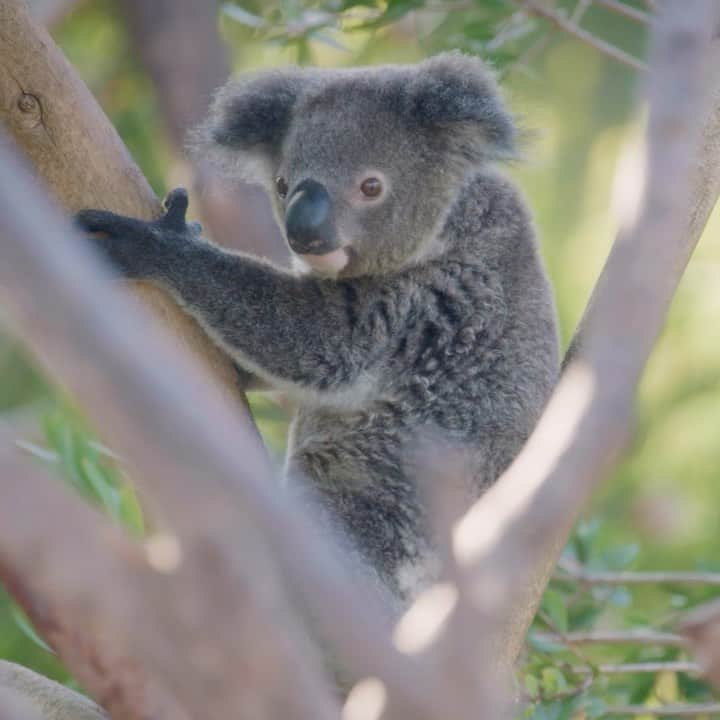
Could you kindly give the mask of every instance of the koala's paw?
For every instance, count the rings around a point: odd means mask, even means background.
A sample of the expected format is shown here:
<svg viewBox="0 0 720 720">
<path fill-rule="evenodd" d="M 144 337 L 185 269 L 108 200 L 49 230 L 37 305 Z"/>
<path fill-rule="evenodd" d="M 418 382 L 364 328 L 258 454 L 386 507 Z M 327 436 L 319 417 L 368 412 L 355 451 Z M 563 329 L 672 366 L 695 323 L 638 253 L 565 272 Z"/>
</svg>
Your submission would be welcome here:
<svg viewBox="0 0 720 720">
<path fill-rule="evenodd" d="M 165 214 L 155 223 L 160 227 L 182 235 L 189 235 L 193 237 L 199 236 L 202 230 L 201 225 L 196 222 L 186 223 L 186 214 L 188 206 L 188 196 L 187 191 L 183 188 L 176 188 L 168 193 L 164 201 Z"/>
<path fill-rule="evenodd" d="M 185 217 L 188 205 L 187 191 L 180 188 L 170 192 L 164 201 L 165 213 L 156 220 L 146 221 L 102 210 L 84 210 L 75 215 L 74 222 L 95 246 L 120 273 L 131 278 L 152 277 L 162 270 L 182 242 L 197 238 L 202 230 L 198 223 L 187 223 Z"/>
</svg>

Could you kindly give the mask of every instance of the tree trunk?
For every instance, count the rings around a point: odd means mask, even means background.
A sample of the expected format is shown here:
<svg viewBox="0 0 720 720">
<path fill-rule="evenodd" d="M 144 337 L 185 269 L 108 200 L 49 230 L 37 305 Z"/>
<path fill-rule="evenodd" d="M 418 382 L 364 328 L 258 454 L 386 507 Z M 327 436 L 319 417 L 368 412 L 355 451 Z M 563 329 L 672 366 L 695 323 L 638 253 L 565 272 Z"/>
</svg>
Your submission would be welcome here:
<svg viewBox="0 0 720 720">
<path fill-rule="evenodd" d="M 0 0 L 0 122 L 31 161 L 37 174 L 54 198 L 71 213 L 90 206 L 148 219 L 158 215 L 161 208 L 150 187 L 90 92 L 44 29 L 34 20 L 22 0 Z M 250 420 L 232 363 L 209 339 L 193 319 L 179 309 L 176 303 L 163 291 L 143 283 L 132 283 L 144 304 L 152 308 L 184 345 L 201 358 L 229 394 L 236 396 L 249 425 Z"/>
</svg>

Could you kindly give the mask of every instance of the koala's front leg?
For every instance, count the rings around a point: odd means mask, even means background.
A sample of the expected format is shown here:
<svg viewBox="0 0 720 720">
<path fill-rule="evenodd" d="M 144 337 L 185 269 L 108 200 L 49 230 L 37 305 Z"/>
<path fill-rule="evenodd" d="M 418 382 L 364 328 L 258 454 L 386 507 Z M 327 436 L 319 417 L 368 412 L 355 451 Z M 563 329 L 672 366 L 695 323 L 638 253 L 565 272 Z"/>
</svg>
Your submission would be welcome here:
<svg viewBox="0 0 720 720">
<path fill-rule="evenodd" d="M 131 279 L 150 279 L 163 274 L 168 265 L 176 261 L 178 254 L 182 254 L 182 247 L 199 238 L 201 230 L 199 223 L 186 223 L 185 216 L 188 205 L 187 192 L 181 187 L 169 193 L 165 201 L 165 212 L 158 220 L 144 221 L 101 210 L 83 210 L 75 216 L 75 223 L 90 236 L 93 242 L 109 260 L 116 270 Z"/>
<path fill-rule="evenodd" d="M 166 214 L 157 221 L 145 222 L 101 211 L 85 211 L 77 216 L 77 221 L 117 268 L 128 277 L 152 281 L 168 289 L 215 341 L 245 369 L 282 390 L 309 389 L 319 392 L 341 389 L 353 384 L 379 355 L 393 330 L 385 319 L 392 314 L 382 303 L 374 303 L 371 312 L 363 308 L 363 293 L 345 283 L 297 277 L 250 256 L 225 251 L 199 238 L 199 227 L 185 224 L 187 197 L 184 191 L 175 191 L 168 196 Z M 375 321 L 372 313 L 380 314 L 383 320 Z"/>
</svg>

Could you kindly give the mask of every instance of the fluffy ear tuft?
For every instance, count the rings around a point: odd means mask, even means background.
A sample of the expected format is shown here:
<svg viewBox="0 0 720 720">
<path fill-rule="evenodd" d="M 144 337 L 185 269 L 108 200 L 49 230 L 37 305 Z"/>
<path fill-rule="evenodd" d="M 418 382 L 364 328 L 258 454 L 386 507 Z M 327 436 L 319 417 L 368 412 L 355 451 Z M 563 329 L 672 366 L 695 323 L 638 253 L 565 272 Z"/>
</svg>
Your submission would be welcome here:
<svg viewBox="0 0 720 720">
<path fill-rule="evenodd" d="M 454 51 L 440 54 L 418 65 L 408 89 L 409 111 L 412 120 L 425 127 L 443 126 L 451 130 L 456 124 L 466 137 L 468 126 L 473 130 L 478 144 L 483 144 L 482 155 L 501 158 L 515 156 L 516 132 L 512 117 L 505 107 L 493 74 L 480 59 Z M 480 152 L 481 148 L 476 146 L 475 151 Z"/>
<path fill-rule="evenodd" d="M 207 119 L 190 137 L 191 150 L 200 157 L 207 157 L 219 167 L 250 180 L 262 180 L 262 167 L 279 148 L 291 122 L 293 109 L 301 93 L 304 80 L 302 69 L 290 68 L 260 71 L 229 82 L 218 91 Z"/>
</svg>

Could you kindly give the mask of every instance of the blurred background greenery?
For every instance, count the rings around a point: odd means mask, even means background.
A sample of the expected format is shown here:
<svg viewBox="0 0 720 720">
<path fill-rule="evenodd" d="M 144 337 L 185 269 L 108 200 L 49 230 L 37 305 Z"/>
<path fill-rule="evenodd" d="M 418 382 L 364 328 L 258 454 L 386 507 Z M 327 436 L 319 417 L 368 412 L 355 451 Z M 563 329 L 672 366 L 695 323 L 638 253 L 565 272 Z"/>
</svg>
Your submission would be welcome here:
<svg viewBox="0 0 720 720">
<path fill-rule="evenodd" d="M 236 70 L 294 62 L 334 66 L 414 61 L 445 48 L 457 47 L 486 56 L 498 67 L 512 107 L 529 133 L 524 160 L 508 169 L 526 191 L 536 218 L 545 261 L 554 286 L 564 345 L 571 335 L 613 239 L 613 173 L 621 147 L 638 135 L 644 110 L 637 100 L 638 73 L 530 17 L 507 27 L 507 3 L 502 0 L 450 3 L 454 8 L 429 11 L 427 2 L 356 3 L 268 2 L 257 0 L 218 7 L 219 24 Z M 717 549 L 720 545 L 720 289 L 720 213 L 716 212 L 688 269 L 642 384 L 637 406 L 637 432 L 622 464 L 595 498 L 568 551 L 592 567 L 652 569 L 720 569 Z M 26 449 L 135 532 L 142 532 L 142 516 L 111 451 L 95 441 L 69 399 L 40 376 L 32 360 L 13 339 L 10 318 L 0 328 L 0 412 L 28 429 Z M 81 1 L 51 32 L 99 100 L 158 194 L 174 185 L 173 152 L 165 132 L 152 83 L 132 52 L 120 7 L 112 0 Z M 653 588 L 588 596 L 588 603 L 566 602 L 573 589 L 559 583 L 544 606 L 556 623 L 569 629 L 604 623 L 619 627 L 658 626 L 672 613 L 708 597 L 707 588 Z M 0 597 L 0 657 L 16 660 L 62 680 L 68 679 L 54 657 L 30 637 L 31 631 L 6 597 Z M 585 710 L 588 717 L 602 714 L 602 703 L 612 696 L 627 702 L 706 697 L 706 691 L 686 677 L 644 676 L 614 688 L 605 683 Z M 582 26 L 639 57 L 646 57 L 644 28 L 598 6 L 588 8 Z M 553 675 L 552 648 L 534 648 L 528 659 L 528 693 L 561 688 L 572 680 Z M 262 430 L 274 452 L 282 453 L 286 423 L 284 412 L 261 397 L 251 398 Z M 535 705 L 534 717 L 564 717 L 578 710 L 558 702 Z M 614 649 L 601 658 L 628 661 L 628 655 Z M 557 4 L 571 13 L 576 3 Z M 376 14 L 361 14 L 370 4 Z M 495 42 L 501 30 L 506 36 L 502 43 Z M 672 656 L 665 652 L 651 656 L 666 659 Z"/>
</svg>

